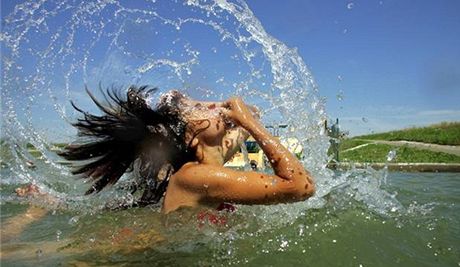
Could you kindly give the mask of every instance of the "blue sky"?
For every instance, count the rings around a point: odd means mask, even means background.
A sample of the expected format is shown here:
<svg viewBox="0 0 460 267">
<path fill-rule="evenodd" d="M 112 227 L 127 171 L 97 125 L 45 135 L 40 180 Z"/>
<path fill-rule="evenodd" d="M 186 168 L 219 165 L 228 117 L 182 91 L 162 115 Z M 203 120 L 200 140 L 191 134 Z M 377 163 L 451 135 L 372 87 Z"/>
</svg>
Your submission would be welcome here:
<svg viewBox="0 0 460 267">
<path fill-rule="evenodd" d="M 296 47 L 306 63 L 311 69 L 319 85 L 321 94 L 326 97 L 328 114 L 333 118 L 338 117 L 342 123 L 342 128 L 356 134 L 429 124 L 441 121 L 460 121 L 460 1 L 414 1 L 402 0 L 349 1 L 293 0 L 288 2 L 253 0 L 248 3 L 267 31 L 291 47 Z"/>
<path fill-rule="evenodd" d="M 248 4 L 267 32 L 290 47 L 296 47 L 298 52 L 312 71 L 320 90 L 320 95 L 327 99 L 326 108 L 330 119 L 340 118 L 342 129 L 355 135 L 430 124 L 442 121 L 460 121 L 460 8 L 460 2 L 456 0 L 444 1 L 379 0 L 355 1 L 292 0 L 286 1 L 263 0 L 250 0 Z M 104 54 L 97 51 L 91 55 L 99 65 L 91 70 L 97 70 L 99 76 L 108 77 L 114 81 L 124 81 L 119 72 L 126 74 L 130 70 L 124 69 L 124 64 L 131 64 L 135 61 L 123 61 L 116 53 Z M 38 111 L 45 130 L 62 122 L 62 119 L 51 119 L 57 116 L 51 107 Z M 149 47 L 142 47 L 143 42 L 133 42 L 138 38 L 146 38 L 154 33 L 132 28 L 134 32 L 127 32 L 124 38 L 129 42 L 136 43 L 138 51 L 147 51 Z M 227 80 L 239 79 L 229 72 L 225 62 L 219 62 L 215 59 L 216 72 L 207 75 L 215 75 L 214 80 L 224 76 Z M 83 105 L 90 104 L 81 91 L 71 91 L 75 100 Z M 16 1 L 2 2 L 2 17 L 10 12 Z M 168 5 L 158 1 L 157 6 L 172 17 L 176 16 L 173 10 L 169 11 Z M 84 47 L 90 39 L 83 34 L 76 44 Z M 211 40 L 203 40 L 201 50 L 213 45 Z M 65 23 L 66 16 L 57 16 L 58 25 Z M 143 8 L 143 1 L 130 2 L 131 5 Z M 41 46 L 41 36 L 37 36 L 33 45 Z M 83 81 L 76 81 L 74 87 L 83 88 Z M 141 81 L 147 83 L 155 81 L 154 76 Z M 195 31 L 199 38 L 206 38 L 206 34 Z M 190 84 L 200 84 L 200 78 Z M 156 43 L 158 49 L 162 44 Z"/>
</svg>

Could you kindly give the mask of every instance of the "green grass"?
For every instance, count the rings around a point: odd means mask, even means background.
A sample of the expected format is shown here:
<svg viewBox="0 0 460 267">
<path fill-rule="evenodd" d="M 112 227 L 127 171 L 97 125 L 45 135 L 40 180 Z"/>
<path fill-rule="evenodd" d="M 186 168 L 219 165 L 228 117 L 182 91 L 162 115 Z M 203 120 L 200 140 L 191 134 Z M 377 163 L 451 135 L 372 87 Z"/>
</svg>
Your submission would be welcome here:
<svg viewBox="0 0 460 267">
<path fill-rule="evenodd" d="M 412 148 L 406 146 L 398 147 L 394 147 L 389 145 L 379 144 L 369 144 L 369 145 L 352 151 L 348 151 L 340 153 L 340 161 L 347 162 L 355 162 L 378 163 L 383 163 L 387 161 L 387 155 L 390 150 L 396 150 L 397 157 L 391 162 L 400 163 L 460 163 L 460 157 L 455 155 Z"/>
<path fill-rule="evenodd" d="M 412 141 L 445 145 L 460 145 L 460 122 L 444 122 L 442 123 L 425 127 L 412 128 L 396 131 L 360 136 L 352 138 L 351 140 L 361 139 L 368 140 L 378 140 L 397 141 L 401 140 Z"/>
</svg>

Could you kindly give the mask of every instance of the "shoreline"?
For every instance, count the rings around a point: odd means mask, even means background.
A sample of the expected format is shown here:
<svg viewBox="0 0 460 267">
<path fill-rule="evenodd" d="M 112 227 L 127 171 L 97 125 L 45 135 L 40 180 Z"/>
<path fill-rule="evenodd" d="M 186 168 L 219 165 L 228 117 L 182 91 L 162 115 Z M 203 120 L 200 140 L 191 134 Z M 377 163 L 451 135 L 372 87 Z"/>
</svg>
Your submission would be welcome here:
<svg viewBox="0 0 460 267">
<path fill-rule="evenodd" d="M 360 169 L 371 167 L 374 169 L 381 169 L 388 165 L 388 170 L 393 171 L 419 172 L 460 172 L 460 163 L 363 163 L 341 162 L 336 163 L 332 162 L 327 165 L 328 168 L 336 170 L 348 170 L 354 167 Z"/>
</svg>

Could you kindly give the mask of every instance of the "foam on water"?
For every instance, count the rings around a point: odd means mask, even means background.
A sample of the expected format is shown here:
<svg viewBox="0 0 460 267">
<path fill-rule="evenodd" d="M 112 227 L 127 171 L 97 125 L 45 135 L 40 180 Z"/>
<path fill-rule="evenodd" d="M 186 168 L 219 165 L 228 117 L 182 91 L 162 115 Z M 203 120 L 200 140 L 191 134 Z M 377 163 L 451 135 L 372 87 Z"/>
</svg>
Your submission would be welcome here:
<svg viewBox="0 0 460 267">
<path fill-rule="evenodd" d="M 265 124 L 283 123 L 290 126 L 282 137 L 296 137 L 303 149 L 303 162 L 315 178 L 318 191 L 315 197 L 304 202 L 286 205 L 243 207 L 243 212 L 260 214 L 259 219 L 272 225 L 288 223 L 305 214 L 307 209 L 324 207 L 329 195 L 343 192 L 342 201 L 358 201 L 379 214 L 391 214 L 392 210 L 402 208 L 394 196 L 381 189 L 387 171 L 354 170 L 336 175 L 327 168 L 329 140 L 324 129 L 324 123 L 327 118 L 323 100 L 311 73 L 296 49 L 287 46 L 267 32 L 245 2 L 220 0 L 210 1 L 197 0 L 156 2 L 146 0 L 140 8 L 137 1 L 100 0 L 96 1 L 60 1 L 42 0 L 19 3 L 3 21 L 4 27 L 0 36 L 3 46 L 2 133 L 10 155 L 9 159 L 2 158 L 10 172 L 1 183 L 14 184 L 34 182 L 51 194 L 65 197 L 74 207 L 100 205 L 111 198 L 130 199 L 130 194 L 111 191 L 92 198 L 79 197 L 87 186 L 80 180 L 73 179 L 65 166 L 60 165 L 52 147 L 54 142 L 67 142 L 74 138 L 75 132 L 68 122 L 74 121 L 77 115 L 70 106 L 70 99 L 88 111 L 92 109 L 89 99 L 83 94 L 85 85 L 94 90 L 99 86 L 139 84 L 151 84 L 165 91 L 175 87 L 197 99 L 208 98 L 221 101 L 233 95 L 240 95 L 248 102 L 260 107 Z M 35 161 L 36 168 L 27 168 L 26 161 Z M 31 147 L 30 143 L 40 156 L 38 160 L 31 152 Z"/>
</svg>

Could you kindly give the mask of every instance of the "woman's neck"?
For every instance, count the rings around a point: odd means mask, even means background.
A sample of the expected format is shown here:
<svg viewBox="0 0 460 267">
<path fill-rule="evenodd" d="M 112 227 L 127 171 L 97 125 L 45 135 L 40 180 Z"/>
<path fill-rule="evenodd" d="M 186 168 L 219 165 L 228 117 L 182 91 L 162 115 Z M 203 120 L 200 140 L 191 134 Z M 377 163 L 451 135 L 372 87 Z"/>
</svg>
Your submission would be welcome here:
<svg viewBox="0 0 460 267">
<path fill-rule="evenodd" d="M 200 149 L 198 149 L 197 154 L 200 163 L 205 164 L 223 166 L 225 162 L 224 163 L 224 158 L 222 150 L 222 147 L 218 146 L 200 146 Z"/>
</svg>

